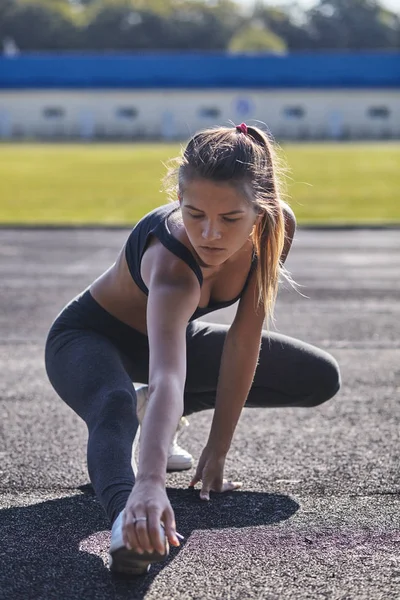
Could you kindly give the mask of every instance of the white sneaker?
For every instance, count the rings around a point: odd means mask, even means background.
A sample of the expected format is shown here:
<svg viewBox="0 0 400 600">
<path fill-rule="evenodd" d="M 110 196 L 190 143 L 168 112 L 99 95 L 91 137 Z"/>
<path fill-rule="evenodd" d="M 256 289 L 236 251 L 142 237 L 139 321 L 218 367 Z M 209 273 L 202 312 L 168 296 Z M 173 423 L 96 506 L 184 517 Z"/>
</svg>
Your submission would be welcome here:
<svg viewBox="0 0 400 600">
<path fill-rule="evenodd" d="M 179 434 L 182 428 L 189 426 L 189 422 L 186 417 L 181 417 L 178 426 L 177 430 L 174 436 L 168 452 L 167 469 L 169 471 L 177 471 L 186 470 L 192 468 L 194 461 L 192 455 L 180 446 L 177 442 Z"/>
<path fill-rule="evenodd" d="M 178 445 L 177 440 L 180 432 L 183 427 L 187 427 L 189 423 L 186 417 L 181 417 L 177 430 L 171 443 L 168 450 L 167 471 L 179 471 L 192 468 L 194 461 L 191 454 Z M 137 384 L 135 387 L 137 398 L 137 414 L 140 425 L 143 421 L 149 396 L 148 390 L 148 386 L 144 384 Z"/>
<path fill-rule="evenodd" d="M 112 572 L 134 576 L 143 575 L 149 571 L 151 563 L 158 562 L 166 559 L 169 554 L 169 544 L 166 538 L 163 526 L 160 524 L 160 530 L 165 541 L 165 552 L 162 556 L 157 552 L 140 555 L 133 550 L 129 550 L 123 543 L 122 528 L 122 520 L 123 512 L 122 510 L 113 525 L 111 532 L 111 539 L 109 551 L 109 567 Z"/>
</svg>

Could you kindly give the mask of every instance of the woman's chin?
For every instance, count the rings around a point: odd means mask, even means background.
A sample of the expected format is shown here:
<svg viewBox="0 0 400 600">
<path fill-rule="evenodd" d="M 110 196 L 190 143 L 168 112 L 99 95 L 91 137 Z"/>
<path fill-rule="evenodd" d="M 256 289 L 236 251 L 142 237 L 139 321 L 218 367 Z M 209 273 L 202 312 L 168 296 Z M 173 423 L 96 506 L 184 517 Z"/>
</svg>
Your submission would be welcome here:
<svg viewBox="0 0 400 600">
<path fill-rule="evenodd" d="M 197 253 L 198 260 L 199 264 L 205 268 L 213 268 L 218 267 L 225 263 L 226 261 L 226 257 L 221 255 L 219 256 L 202 256 Z"/>
</svg>

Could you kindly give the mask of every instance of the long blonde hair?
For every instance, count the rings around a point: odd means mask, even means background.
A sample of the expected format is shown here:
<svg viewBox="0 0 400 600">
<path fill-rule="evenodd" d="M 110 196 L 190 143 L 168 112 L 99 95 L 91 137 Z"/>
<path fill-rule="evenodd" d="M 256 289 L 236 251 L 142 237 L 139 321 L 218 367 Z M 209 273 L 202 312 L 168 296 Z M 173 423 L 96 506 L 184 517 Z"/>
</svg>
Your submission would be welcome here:
<svg viewBox="0 0 400 600">
<path fill-rule="evenodd" d="M 177 193 L 182 194 L 186 183 L 198 179 L 204 179 L 219 183 L 226 182 L 238 189 L 246 200 L 251 204 L 257 214 L 261 214 L 261 219 L 257 220 L 252 233 L 252 240 L 258 261 L 257 266 L 258 296 L 255 307 L 264 306 L 266 321 L 272 320 L 281 272 L 285 276 L 286 272 L 280 261 L 285 241 L 285 225 L 280 192 L 280 181 L 278 175 L 278 161 L 272 140 L 260 128 L 247 126 L 244 130 L 238 127 L 219 127 L 203 130 L 194 135 L 189 141 L 181 156 L 172 160 L 174 166 L 170 168 L 164 180 L 165 189 L 170 193 L 171 199 L 176 200 Z"/>
</svg>

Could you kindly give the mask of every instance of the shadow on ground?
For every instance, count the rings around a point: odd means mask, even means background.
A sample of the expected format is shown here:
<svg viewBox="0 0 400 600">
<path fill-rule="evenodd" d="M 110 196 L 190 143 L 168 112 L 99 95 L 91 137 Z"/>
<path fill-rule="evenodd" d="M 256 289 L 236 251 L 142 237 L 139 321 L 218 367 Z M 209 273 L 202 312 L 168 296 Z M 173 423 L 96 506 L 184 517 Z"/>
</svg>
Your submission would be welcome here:
<svg viewBox="0 0 400 600">
<path fill-rule="evenodd" d="M 159 572 L 171 562 L 181 550 L 172 548 L 168 560 L 153 566 L 147 575 L 133 579 L 112 576 L 108 568 L 109 523 L 89 484 L 79 488 L 83 493 L 28 506 L 8 508 L 0 511 L 0 529 L 2 533 L 0 544 L 1 573 L 0 586 L 2 598 L 52 598 L 75 597 L 86 598 L 107 595 L 120 598 L 142 598 Z M 198 490 L 169 489 L 167 491 L 174 509 L 179 531 L 188 539 L 193 530 L 208 530 L 252 527 L 260 525 L 270 525 L 289 519 L 300 507 L 294 500 L 284 495 L 250 492 L 236 492 L 231 494 L 215 495 L 210 503 L 200 502 Z"/>
</svg>

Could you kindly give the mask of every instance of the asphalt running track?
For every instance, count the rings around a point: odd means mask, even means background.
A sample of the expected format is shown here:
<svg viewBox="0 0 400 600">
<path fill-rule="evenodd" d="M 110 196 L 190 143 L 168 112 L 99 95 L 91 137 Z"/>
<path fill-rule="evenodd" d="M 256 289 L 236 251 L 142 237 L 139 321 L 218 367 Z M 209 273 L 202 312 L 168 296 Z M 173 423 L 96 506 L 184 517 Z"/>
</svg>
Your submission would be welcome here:
<svg viewBox="0 0 400 600">
<path fill-rule="evenodd" d="M 91 490 L 86 469 L 86 427 L 58 398 L 45 377 L 42 345 L 51 322 L 63 305 L 113 262 L 129 230 L 28 230 L 1 229 L 0 234 L 1 330 L 0 347 L 1 472 L 0 483 L 0 600 L 176 599 L 332 599 L 398 600 L 400 596 L 399 408 L 400 382 L 400 230 L 299 231 L 287 264 L 307 299 L 287 289 L 280 293 L 277 309 L 278 331 L 312 342 L 330 351 L 340 362 L 344 387 L 335 399 L 317 409 L 245 410 L 227 461 L 226 474 L 245 483 L 243 490 L 201 504 L 197 493 L 186 489 L 191 473 L 168 475 L 168 492 L 177 517 L 178 529 L 186 538 L 180 550 L 172 550 L 169 560 L 152 568 L 148 576 L 130 581 L 113 579 L 107 567 L 108 523 Z M 182 436 L 183 444 L 198 457 L 207 435 L 211 411 L 190 418 L 191 425 Z M 231 313 L 214 313 L 214 319 L 229 321 Z"/>
</svg>

